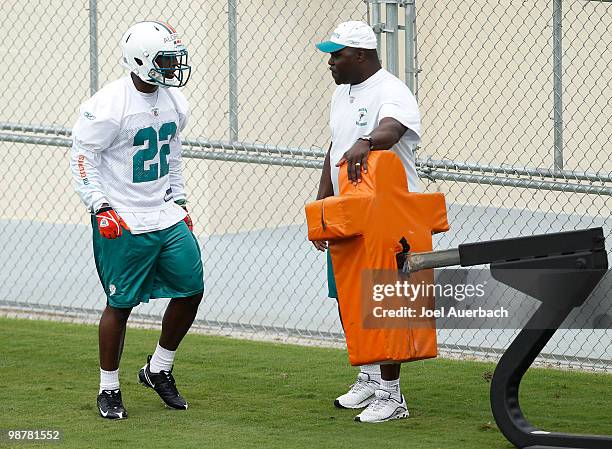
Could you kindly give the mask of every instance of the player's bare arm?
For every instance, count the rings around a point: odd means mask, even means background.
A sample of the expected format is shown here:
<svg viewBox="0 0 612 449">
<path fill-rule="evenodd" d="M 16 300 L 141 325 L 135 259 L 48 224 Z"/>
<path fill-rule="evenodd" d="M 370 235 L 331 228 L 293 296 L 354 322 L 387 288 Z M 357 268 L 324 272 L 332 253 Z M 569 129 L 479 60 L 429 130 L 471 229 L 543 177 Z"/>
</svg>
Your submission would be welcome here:
<svg viewBox="0 0 612 449">
<path fill-rule="evenodd" d="M 336 166 L 340 166 L 347 162 L 348 179 L 356 184 L 361 181 L 361 170 L 367 174 L 367 159 L 370 151 L 385 150 L 389 149 L 398 142 L 407 130 L 405 126 L 394 118 L 386 117 L 381 120 L 378 127 L 373 130 L 368 136 L 358 139 L 348 151 L 343 156 Z"/>
</svg>

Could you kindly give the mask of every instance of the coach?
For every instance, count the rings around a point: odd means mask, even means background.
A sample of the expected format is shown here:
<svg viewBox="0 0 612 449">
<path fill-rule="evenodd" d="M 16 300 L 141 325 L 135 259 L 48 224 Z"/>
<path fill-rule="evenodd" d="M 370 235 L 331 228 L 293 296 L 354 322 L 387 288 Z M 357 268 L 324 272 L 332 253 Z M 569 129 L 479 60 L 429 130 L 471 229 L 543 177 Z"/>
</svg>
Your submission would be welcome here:
<svg viewBox="0 0 612 449">
<path fill-rule="evenodd" d="M 315 45 L 319 50 L 329 54 L 328 66 L 337 87 L 331 100 L 330 124 L 332 141 L 324 162 L 317 199 L 321 199 L 338 194 L 338 176 L 340 167 L 347 163 L 348 179 L 356 185 L 368 171 L 367 161 L 370 151 L 388 150 L 394 152 L 401 160 L 405 168 L 409 191 L 416 192 L 421 191 L 415 164 L 414 148 L 420 141 L 420 115 L 415 97 L 404 83 L 381 67 L 376 49 L 377 45 L 376 37 L 371 27 L 361 21 L 350 21 L 341 24 L 335 29 L 329 40 Z M 407 405 L 399 385 L 400 364 L 362 365 L 355 382 L 349 390 L 334 401 L 335 407 L 357 409 L 365 408 L 354 420 L 362 422 L 383 422 L 408 416 Z M 327 256 L 329 297 L 338 298 L 329 251 Z M 328 248 L 327 241 L 315 241 L 314 246 L 322 252 Z"/>
</svg>

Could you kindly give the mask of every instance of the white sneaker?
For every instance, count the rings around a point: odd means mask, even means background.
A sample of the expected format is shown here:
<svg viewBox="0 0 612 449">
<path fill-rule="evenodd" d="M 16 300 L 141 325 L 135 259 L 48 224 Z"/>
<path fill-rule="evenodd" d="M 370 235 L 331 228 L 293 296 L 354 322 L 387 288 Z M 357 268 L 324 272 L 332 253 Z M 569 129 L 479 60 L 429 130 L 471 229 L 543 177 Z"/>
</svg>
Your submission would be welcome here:
<svg viewBox="0 0 612 449">
<path fill-rule="evenodd" d="M 404 396 L 401 394 L 401 402 L 392 397 L 391 393 L 385 390 L 377 389 L 375 392 L 375 400 L 368 405 L 368 407 L 355 417 L 355 421 L 363 422 L 376 423 L 398 419 L 407 418 L 409 414 Z"/>
<path fill-rule="evenodd" d="M 337 408 L 354 409 L 364 408 L 375 400 L 375 392 L 380 386 L 379 382 L 372 380 L 370 376 L 366 373 L 360 372 L 357 377 L 357 381 L 353 384 L 348 392 L 335 399 L 334 404 Z"/>
</svg>

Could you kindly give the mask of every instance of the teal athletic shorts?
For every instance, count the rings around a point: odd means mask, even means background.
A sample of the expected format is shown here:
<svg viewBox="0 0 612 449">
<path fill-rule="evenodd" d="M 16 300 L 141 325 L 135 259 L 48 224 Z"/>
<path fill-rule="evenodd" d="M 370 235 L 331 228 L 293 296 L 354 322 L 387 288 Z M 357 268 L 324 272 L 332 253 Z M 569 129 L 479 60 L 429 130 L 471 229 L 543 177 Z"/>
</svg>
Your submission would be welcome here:
<svg viewBox="0 0 612 449">
<path fill-rule="evenodd" d="M 200 248 L 195 237 L 183 221 L 163 230 L 134 235 L 124 229 L 121 236 L 115 239 L 106 239 L 99 234 L 96 217 L 92 215 L 94 257 L 98 274 L 106 294 L 109 305 L 116 308 L 130 308 L 154 298 L 183 298 L 204 292 L 203 271 Z"/>
<path fill-rule="evenodd" d="M 328 290 L 328 297 L 338 299 L 338 294 L 336 285 L 335 278 L 333 271 L 331 255 L 328 249 L 327 254 L 327 268 Z"/>
</svg>

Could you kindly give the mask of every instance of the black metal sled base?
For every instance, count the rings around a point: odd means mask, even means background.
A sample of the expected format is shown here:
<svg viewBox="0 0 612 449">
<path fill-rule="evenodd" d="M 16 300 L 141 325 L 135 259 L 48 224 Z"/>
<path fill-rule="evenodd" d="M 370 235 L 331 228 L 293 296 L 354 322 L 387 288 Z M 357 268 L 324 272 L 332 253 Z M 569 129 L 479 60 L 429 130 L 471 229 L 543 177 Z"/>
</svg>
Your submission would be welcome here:
<svg viewBox="0 0 612 449">
<path fill-rule="evenodd" d="M 493 415 L 500 430 L 509 441 L 519 449 L 612 449 L 612 436 L 586 435 L 569 434 L 543 431 L 532 426 L 524 416 L 519 404 L 519 387 L 524 374 L 572 310 L 581 306 L 607 271 L 608 266 L 604 235 L 601 228 L 459 245 L 458 249 L 408 254 L 403 272 L 413 272 L 421 269 L 455 265 L 470 266 L 489 263 L 492 276 L 499 281 L 533 297 L 541 302 L 540 306 L 500 359 L 491 382 L 490 400 Z"/>
</svg>

